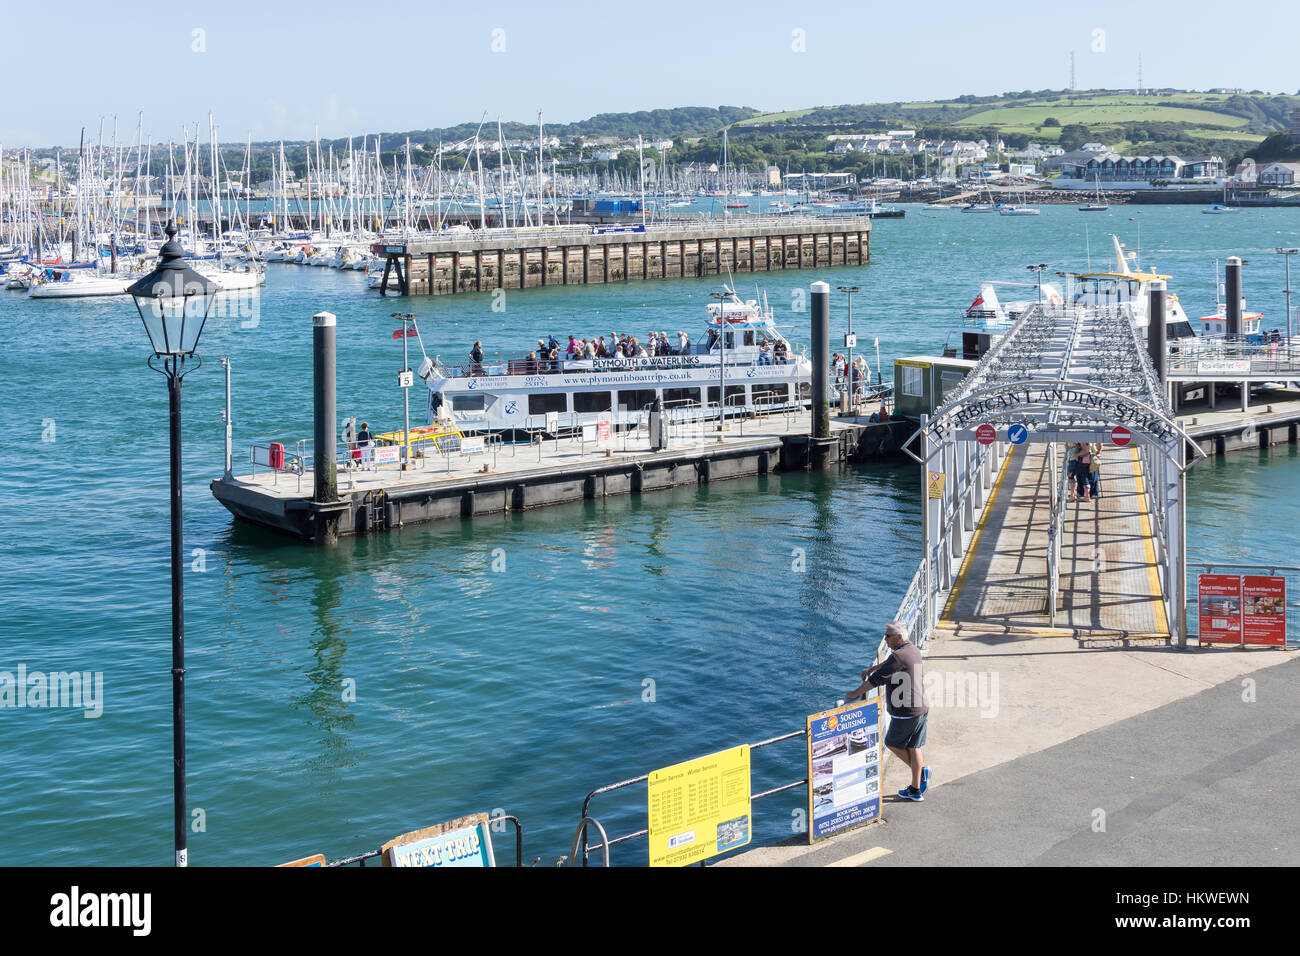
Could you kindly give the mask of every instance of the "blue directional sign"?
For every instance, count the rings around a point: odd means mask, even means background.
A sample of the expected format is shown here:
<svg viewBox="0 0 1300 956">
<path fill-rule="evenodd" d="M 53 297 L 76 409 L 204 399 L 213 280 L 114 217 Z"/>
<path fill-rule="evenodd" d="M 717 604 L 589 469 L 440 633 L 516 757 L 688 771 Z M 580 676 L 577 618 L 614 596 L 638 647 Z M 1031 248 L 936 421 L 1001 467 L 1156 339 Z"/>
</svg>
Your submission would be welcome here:
<svg viewBox="0 0 1300 956">
<path fill-rule="evenodd" d="M 1026 426 L 1019 424 L 1012 424 L 1007 431 L 1007 438 L 1013 444 L 1018 445 L 1023 444 L 1027 440 L 1028 432 Z"/>
</svg>

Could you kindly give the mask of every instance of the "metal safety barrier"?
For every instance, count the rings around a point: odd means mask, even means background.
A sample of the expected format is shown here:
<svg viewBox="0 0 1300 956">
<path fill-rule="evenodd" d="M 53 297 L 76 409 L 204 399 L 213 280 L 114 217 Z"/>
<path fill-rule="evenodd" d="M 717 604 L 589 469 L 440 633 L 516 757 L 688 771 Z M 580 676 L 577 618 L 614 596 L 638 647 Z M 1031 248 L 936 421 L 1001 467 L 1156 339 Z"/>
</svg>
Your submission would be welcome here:
<svg viewBox="0 0 1300 956">
<path fill-rule="evenodd" d="M 589 812 L 592 800 L 597 796 L 621 790 L 642 783 L 648 783 L 649 773 L 595 789 L 588 794 L 582 805 L 581 821 L 575 834 L 573 857 L 581 856 L 581 866 L 588 866 L 591 852 L 598 850 L 603 851 L 604 861 L 608 865 L 610 848 L 649 835 L 648 826 L 613 838 L 607 836 L 604 828 Z M 748 745 L 751 751 L 796 738 L 806 738 L 806 728 L 785 734 Z M 808 784 L 806 775 L 803 779 L 751 794 L 751 802 Z M 587 828 L 594 825 L 601 834 L 601 843 L 593 845 L 588 843 Z M 569 863 L 574 866 L 574 859 Z"/>
<path fill-rule="evenodd" d="M 1199 625 L 1197 577 L 1200 573 L 1217 574 L 1279 576 L 1285 579 L 1287 610 L 1295 609 L 1295 614 L 1287 613 L 1286 649 L 1300 649 L 1300 567 L 1284 565 L 1217 563 L 1187 563 L 1187 618 L 1195 625 L 1190 627 L 1188 636 L 1199 638 Z"/>
</svg>

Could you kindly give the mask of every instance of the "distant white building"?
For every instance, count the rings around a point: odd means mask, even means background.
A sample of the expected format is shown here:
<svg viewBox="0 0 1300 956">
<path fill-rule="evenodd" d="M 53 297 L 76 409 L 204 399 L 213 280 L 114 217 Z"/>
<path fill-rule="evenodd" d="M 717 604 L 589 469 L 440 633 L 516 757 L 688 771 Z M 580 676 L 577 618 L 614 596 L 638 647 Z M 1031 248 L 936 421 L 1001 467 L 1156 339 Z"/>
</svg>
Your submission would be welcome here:
<svg viewBox="0 0 1300 956">
<path fill-rule="evenodd" d="M 1259 167 L 1256 174 L 1256 180 L 1259 186 L 1292 186 L 1300 181 L 1300 163 L 1273 163 L 1266 166 Z"/>
</svg>

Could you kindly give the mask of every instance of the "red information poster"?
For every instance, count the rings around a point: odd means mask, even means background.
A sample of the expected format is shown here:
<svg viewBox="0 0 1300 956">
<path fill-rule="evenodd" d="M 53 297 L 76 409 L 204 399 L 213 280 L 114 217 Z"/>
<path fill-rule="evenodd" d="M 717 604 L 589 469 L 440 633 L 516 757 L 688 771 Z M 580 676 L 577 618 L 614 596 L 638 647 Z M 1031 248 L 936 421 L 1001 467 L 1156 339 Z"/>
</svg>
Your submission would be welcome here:
<svg viewBox="0 0 1300 956">
<path fill-rule="evenodd" d="M 1202 643 L 1242 643 L 1242 578 L 1237 575 L 1200 574 L 1198 579 L 1199 625 L 1198 639 Z"/>
<path fill-rule="evenodd" d="M 1286 646 L 1286 589 L 1284 577 L 1257 576 L 1243 575 L 1242 580 L 1242 625 L 1245 644 L 1277 646 Z"/>
</svg>

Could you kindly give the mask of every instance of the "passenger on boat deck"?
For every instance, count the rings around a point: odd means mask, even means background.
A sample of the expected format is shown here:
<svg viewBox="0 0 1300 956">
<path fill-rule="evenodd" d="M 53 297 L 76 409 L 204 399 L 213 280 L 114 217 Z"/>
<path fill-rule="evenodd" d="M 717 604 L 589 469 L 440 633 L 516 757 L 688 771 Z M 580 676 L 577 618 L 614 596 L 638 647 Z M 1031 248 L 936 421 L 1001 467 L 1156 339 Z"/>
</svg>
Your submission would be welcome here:
<svg viewBox="0 0 1300 956">
<path fill-rule="evenodd" d="M 660 331 L 659 335 L 660 347 L 660 354 L 667 355 L 672 355 L 674 353 L 668 339 L 666 332 Z"/>
<path fill-rule="evenodd" d="M 679 330 L 678 334 L 679 346 L 679 355 L 690 355 L 690 340 L 688 335 L 684 331 Z"/>
<path fill-rule="evenodd" d="M 647 342 L 646 351 L 650 357 L 654 357 L 658 354 L 659 346 L 656 333 L 651 331 Z"/>
<path fill-rule="evenodd" d="M 525 367 L 528 374 L 536 374 L 538 370 L 537 352 L 530 352 L 526 359 Z"/>
<path fill-rule="evenodd" d="M 481 341 L 475 341 L 470 353 L 470 355 L 473 365 L 473 374 L 482 376 L 483 372 L 482 364 L 483 360 L 483 351 L 481 345 Z"/>
<path fill-rule="evenodd" d="M 787 360 L 787 349 L 784 340 L 777 340 L 774 349 L 774 360 L 775 364 L 782 365 L 786 364 Z"/>
<path fill-rule="evenodd" d="M 600 335 L 596 343 L 595 350 L 595 358 L 604 358 L 608 357 L 608 353 L 606 347 L 604 335 Z"/>
<path fill-rule="evenodd" d="M 763 365 L 772 365 L 772 360 L 771 349 L 768 341 L 765 338 L 760 345 L 759 354 L 759 360 L 758 364 Z"/>
<path fill-rule="evenodd" d="M 575 350 L 577 346 L 577 342 L 574 335 L 570 334 L 566 351 L 566 356 L 572 358 L 574 355 Z"/>
</svg>

